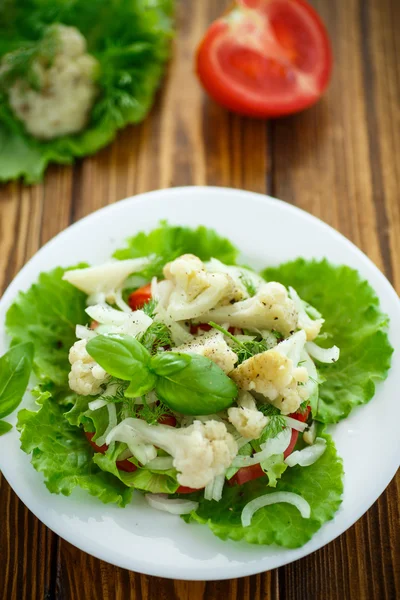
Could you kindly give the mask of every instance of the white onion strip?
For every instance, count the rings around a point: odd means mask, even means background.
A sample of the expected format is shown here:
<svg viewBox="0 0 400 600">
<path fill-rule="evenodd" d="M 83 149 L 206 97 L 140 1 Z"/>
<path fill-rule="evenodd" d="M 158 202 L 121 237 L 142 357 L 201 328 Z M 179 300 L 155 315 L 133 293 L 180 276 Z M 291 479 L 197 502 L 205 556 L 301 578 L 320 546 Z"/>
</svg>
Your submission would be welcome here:
<svg viewBox="0 0 400 600">
<path fill-rule="evenodd" d="M 313 342 L 307 342 L 305 346 L 307 351 L 311 357 L 322 363 L 331 363 L 335 362 L 339 359 L 340 353 L 340 349 L 336 346 L 329 348 L 325 349 L 320 347 Z"/>
<path fill-rule="evenodd" d="M 101 446 L 106 443 L 106 439 L 108 435 L 117 425 L 117 418 L 116 407 L 114 403 L 107 403 L 107 407 L 109 416 L 109 423 L 107 427 L 102 436 L 98 437 L 95 441 L 98 446 Z"/>
<path fill-rule="evenodd" d="M 91 411 L 95 411 L 107 405 L 108 404 L 107 401 L 101 398 L 89 402 L 88 407 Z"/>
<path fill-rule="evenodd" d="M 91 339 L 97 335 L 98 334 L 94 331 L 83 325 L 81 325 L 77 324 L 75 330 L 75 334 L 78 339 Z"/>
<path fill-rule="evenodd" d="M 146 500 L 151 507 L 161 511 L 164 511 L 176 515 L 187 514 L 198 508 L 198 502 L 193 501 L 189 500 L 179 499 L 170 499 L 164 494 L 146 494 L 145 497 Z"/>
<path fill-rule="evenodd" d="M 291 454 L 285 459 L 285 463 L 290 467 L 297 465 L 304 467 L 309 466 L 313 464 L 322 456 L 326 449 L 326 440 L 322 438 L 317 437 L 314 444 L 303 449 L 304 450 L 296 451 Z"/>
<path fill-rule="evenodd" d="M 237 455 L 233 460 L 231 466 L 234 467 L 242 467 L 255 465 L 260 463 L 274 455 L 283 453 L 289 445 L 291 436 L 291 429 L 288 427 L 273 438 L 269 439 L 261 445 L 262 450 L 252 456 Z"/>
<path fill-rule="evenodd" d="M 146 468 L 153 470 L 157 470 L 161 471 L 166 470 L 173 468 L 173 458 L 168 456 L 163 456 L 165 457 L 157 457 L 153 459 L 146 464 Z"/>
<path fill-rule="evenodd" d="M 306 519 L 310 518 L 311 510 L 309 503 L 299 495 L 291 492 L 275 492 L 258 497 L 248 503 L 244 508 L 241 515 L 242 526 L 246 527 L 250 526 L 252 518 L 255 512 L 265 506 L 278 503 L 286 503 L 291 504 L 298 509 L 302 517 Z"/>
<path fill-rule="evenodd" d="M 284 418 L 286 422 L 287 426 L 297 431 L 302 432 L 306 429 L 307 425 L 305 422 L 297 421 L 299 420 L 286 416 Z"/>
</svg>

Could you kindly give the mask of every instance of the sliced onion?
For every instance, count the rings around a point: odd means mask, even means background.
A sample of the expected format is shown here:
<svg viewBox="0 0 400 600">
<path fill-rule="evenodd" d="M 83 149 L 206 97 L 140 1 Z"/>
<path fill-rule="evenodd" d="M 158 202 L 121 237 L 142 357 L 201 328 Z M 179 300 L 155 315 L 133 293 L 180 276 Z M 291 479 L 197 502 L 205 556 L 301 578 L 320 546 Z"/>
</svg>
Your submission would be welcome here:
<svg viewBox="0 0 400 600">
<path fill-rule="evenodd" d="M 340 353 L 340 349 L 336 346 L 329 348 L 325 349 L 320 347 L 313 342 L 306 342 L 306 349 L 310 356 L 322 363 L 331 363 L 335 362 L 339 359 Z"/>
<path fill-rule="evenodd" d="M 167 457 L 157 457 L 148 462 L 146 465 L 147 468 L 153 470 L 161 470 L 159 471 L 167 470 L 173 468 L 173 457 L 169 457 L 165 456 Z"/>
<path fill-rule="evenodd" d="M 304 432 L 303 437 L 304 442 L 310 445 L 314 444 L 316 436 L 316 430 L 317 428 L 316 421 L 313 421 L 310 427 Z"/>
<path fill-rule="evenodd" d="M 241 515 L 241 521 L 244 528 L 250 526 L 252 518 L 255 512 L 265 506 L 278 503 L 286 503 L 291 504 L 298 509 L 302 517 L 306 519 L 310 518 L 311 510 L 309 503 L 299 495 L 291 492 L 275 492 L 258 497 L 248 503 L 244 508 Z"/>
<path fill-rule="evenodd" d="M 146 494 L 145 497 L 146 500 L 150 506 L 158 510 L 164 511 L 176 515 L 187 514 L 198 508 L 199 503 L 194 501 L 182 499 L 170 499 L 164 494 Z"/>
<path fill-rule="evenodd" d="M 289 445 L 291 436 L 291 429 L 287 427 L 283 431 L 273 438 L 269 439 L 263 444 L 261 446 L 262 450 L 252 456 L 237 455 L 233 460 L 231 466 L 234 467 L 242 467 L 255 465 L 260 463 L 274 455 L 283 453 Z"/>
<path fill-rule="evenodd" d="M 206 486 L 204 492 L 204 496 L 205 500 L 211 501 L 213 497 L 214 479 L 212 479 Z"/>
<path fill-rule="evenodd" d="M 306 429 L 307 425 L 305 422 L 297 421 L 299 420 L 286 416 L 284 418 L 286 422 L 287 426 L 297 431 L 302 432 Z"/>
<path fill-rule="evenodd" d="M 297 465 L 304 467 L 309 466 L 313 464 L 322 456 L 326 449 L 326 440 L 322 438 L 317 437 L 314 444 L 299 451 L 296 451 L 291 454 L 285 459 L 285 463 L 290 467 Z"/>
<path fill-rule="evenodd" d="M 126 313 L 130 313 L 133 311 L 132 310 L 128 304 L 123 300 L 122 296 L 122 292 L 123 291 L 119 290 L 115 292 L 115 303 L 118 307 L 122 311 Z"/>
<path fill-rule="evenodd" d="M 88 407 L 91 411 L 95 411 L 107 405 L 108 404 L 107 401 L 101 398 L 100 398 L 93 401 L 89 402 Z"/>
<path fill-rule="evenodd" d="M 116 408 L 115 404 L 111 402 L 112 403 L 107 403 L 107 406 L 109 418 L 109 423 L 105 431 L 102 436 L 101 436 L 96 439 L 96 443 L 99 447 L 106 443 L 106 438 L 108 437 L 110 433 L 117 425 L 117 417 Z"/>
<path fill-rule="evenodd" d="M 221 500 L 222 496 L 223 489 L 225 482 L 225 472 L 221 474 L 214 477 L 207 485 L 204 492 L 204 498 L 207 500 L 214 500 L 218 502 Z"/>
</svg>

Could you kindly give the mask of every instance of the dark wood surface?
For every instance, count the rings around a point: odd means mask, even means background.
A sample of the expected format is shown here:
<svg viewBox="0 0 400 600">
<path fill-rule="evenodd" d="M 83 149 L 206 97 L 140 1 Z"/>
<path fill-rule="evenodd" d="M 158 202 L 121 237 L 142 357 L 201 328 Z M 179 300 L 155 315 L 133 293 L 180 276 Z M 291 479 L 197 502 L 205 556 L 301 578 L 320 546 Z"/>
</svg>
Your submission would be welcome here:
<svg viewBox="0 0 400 600">
<path fill-rule="evenodd" d="M 400 0 L 317 0 L 313 2 L 327 24 L 333 43 L 335 70 L 328 94 L 317 106 L 297 116 L 266 123 L 243 119 L 224 111 L 206 98 L 193 75 L 193 51 L 208 23 L 230 3 L 223 0 L 188 0 L 180 2 L 175 56 L 152 113 L 144 124 L 124 130 L 112 146 L 72 167 L 50 167 L 43 184 L 27 188 L 16 182 L 0 188 L 0 289 L 4 289 L 29 257 L 44 243 L 74 221 L 96 209 L 136 193 L 164 187 L 189 184 L 225 185 L 271 194 L 307 210 L 337 228 L 360 247 L 400 291 Z M 400 599 L 399 478 L 394 480 L 376 503 L 352 528 L 326 547 L 304 559 L 269 573 L 225 582 L 182 582 L 143 576 L 111 566 L 80 551 L 53 534 L 34 517 L 17 498 L 4 479 L 0 479 L 0 598 L 22 600 L 130 599 L 135 600 L 384 600 Z"/>
</svg>

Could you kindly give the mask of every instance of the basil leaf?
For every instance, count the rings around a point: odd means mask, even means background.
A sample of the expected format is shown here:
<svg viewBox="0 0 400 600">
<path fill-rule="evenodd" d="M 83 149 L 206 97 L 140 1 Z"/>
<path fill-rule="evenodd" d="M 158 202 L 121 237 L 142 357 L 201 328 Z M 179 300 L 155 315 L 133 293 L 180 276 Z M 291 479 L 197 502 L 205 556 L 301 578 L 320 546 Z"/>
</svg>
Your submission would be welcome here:
<svg viewBox="0 0 400 600">
<path fill-rule="evenodd" d="M 1 436 L 8 432 L 12 429 L 12 425 L 10 423 L 3 421 L 0 420 L 0 436 Z"/>
<path fill-rule="evenodd" d="M 19 405 L 26 390 L 32 368 L 34 348 L 33 343 L 29 342 L 16 345 L 10 348 L 9 351 L 0 358 L 0 419 L 13 412 Z"/>
<path fill-rule="evenodd" d="M 150 354 L 134 337 L 123 334 L 110 334 L 96 336 L 88 342 L 86 347 L 87 351 L 98 364 L 108 373 L 113 376 L 123 380 L 132 380 L 138 372 L 140 367 L 146 368 L 150 360 Z"/>
<path fill-rule="evenodd" d="M 152 373 L 144 366 L 140 365 L 134 375 L 128 387 L 125 391 L 125 397 L 131 398 L 135 398 L 143 395 L 149 392 L 154 389 L 157 380 L 156 376 Z"/>
<path fill-rule="evenodd" d="M 156 384 L 156 392 L 168 407 L 183 414 L 196 415 L 205 415 L 217 412 L 229 408 L 237 394 L 237 386 L 217 365 L 207 358 L 200 355 L 191 354 L 191 361 L 184 369 L 159 378 Z"/>
<path fill-rule="evenodd" d="M 150 364 L 151 368 L 158 376 L 166 376 L 177 372 L 183 369 L 191 362 L 192 358 L 190 355 L 176 352 L 163 352 L 152 356 Z"/>
</svg>

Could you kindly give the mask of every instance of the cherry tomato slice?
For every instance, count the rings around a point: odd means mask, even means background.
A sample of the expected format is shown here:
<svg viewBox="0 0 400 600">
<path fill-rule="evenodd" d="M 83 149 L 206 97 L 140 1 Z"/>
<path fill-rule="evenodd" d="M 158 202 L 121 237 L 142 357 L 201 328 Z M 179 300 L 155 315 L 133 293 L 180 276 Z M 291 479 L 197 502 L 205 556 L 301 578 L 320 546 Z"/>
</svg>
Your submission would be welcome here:
<svg viewBox="0 0 400 600">
<path fill-rule="evenodd" d="M 93 436 L 94 438 L 95 433 L 89 432 L 84 432 L 87 439 L 92 447 L 95 451 L 96 452 L 104 454 L 106 451 L 108 447 L 106 444 L 101 445 L 103 446 L 99 446 L 94 442 L 92 440 Z"/>
<path fill-rule="evenodd" d="M 327 31 L 317 12 L 304 0 L 237 0 L 233 9 L 211 24 L 198 48 L 197 59 L 197 73 L 202 84 L 212 98 L 228 109 L 249 116 L 262 118 L 286 115 L 300 111 L 314 104 L 320 97 L 328 84 L 332 68 L 332 55 Z"/>
<path fill-rule="evenodd" d="M 173 427 L 175 427 L 177 422 L 175 417 L 172 415 L 168 414 L 164 414 L 158 419 L 158 423 L 161 424 Z"/>
<path fill-rule="evenodd" d="M 137 469 L 136 465 L 135 465 L 127 459 L 125 459 L 121 461 L 116 461 L 116 465 L 118 469 L 123 471 L 126 472 L 133 472 L 137 470 Z"/>
<path fill-rule="evenodd" d="M 131 293 L 128 299 L 128 303 L 130 307 L 133 311 L 141 309 L 151 298 L 151 284 L 147 284 Z"/>
<path fill-rule="evenodd" d="M 198 490 L 200 489 L 196 489 L 184 486 L 179 486 L 175 493 L 186 494 L 187 494 L 200 491 Z"/>
</svg>

